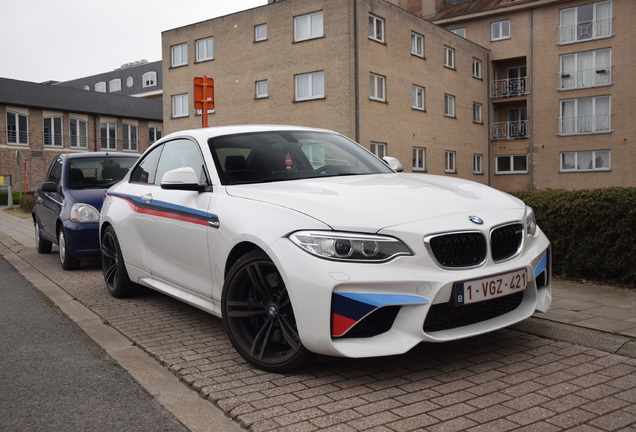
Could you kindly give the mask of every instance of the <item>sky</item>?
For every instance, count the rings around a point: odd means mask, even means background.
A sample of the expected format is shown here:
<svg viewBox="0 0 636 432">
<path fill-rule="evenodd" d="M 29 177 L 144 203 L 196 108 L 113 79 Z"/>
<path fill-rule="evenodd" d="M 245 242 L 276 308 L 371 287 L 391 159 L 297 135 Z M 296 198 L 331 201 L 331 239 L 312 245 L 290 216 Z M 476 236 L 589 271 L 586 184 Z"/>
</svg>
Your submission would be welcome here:
<svg viewBox="0 0 636 432">
<path fill-rule="evenodd" d="M 0 13 L 0 77 L 32 82 L 65 81 L 111 71 L 125 64 L 145 59 L 151 62 L 161 60 L 161 32 L 193 23 L 268 4 L 266 0 L 109 0 L 105 2 L 94 0 L 21 0 L 17 1 L 3 1 Z"/>
</svg>

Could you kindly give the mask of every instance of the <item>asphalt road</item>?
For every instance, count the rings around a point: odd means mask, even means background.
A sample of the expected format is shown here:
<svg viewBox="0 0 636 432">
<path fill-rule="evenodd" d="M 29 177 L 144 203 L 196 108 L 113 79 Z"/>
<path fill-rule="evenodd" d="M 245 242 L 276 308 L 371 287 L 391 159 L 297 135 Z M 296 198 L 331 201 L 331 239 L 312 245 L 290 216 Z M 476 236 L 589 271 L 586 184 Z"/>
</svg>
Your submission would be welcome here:
<svg viewBox="0 0 636 432">
<path fill-rule="evenodd" d="M 0 257 L 0 355 L 0 431 L 188 431 L 171 414 L 166 411 L 99 347 L 4 259 Z"/>
</svg>

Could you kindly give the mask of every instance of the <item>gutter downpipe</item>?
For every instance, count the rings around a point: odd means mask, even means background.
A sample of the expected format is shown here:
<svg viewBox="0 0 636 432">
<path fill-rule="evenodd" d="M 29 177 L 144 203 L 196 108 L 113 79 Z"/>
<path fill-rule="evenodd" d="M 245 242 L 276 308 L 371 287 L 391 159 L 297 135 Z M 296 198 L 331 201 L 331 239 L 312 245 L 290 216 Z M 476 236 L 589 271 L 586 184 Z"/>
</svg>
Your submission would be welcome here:
<svg viewBox="0 0 636 432">
<path fill-rule="evenodd" d="M 492 153 L 493 140 L 492 137 L 492 119 L 491 114 L 493 107 L 490 88 L 490 84 L 492 79 L 492 75 L 491 54 L 490 50 L 487 54 L 487 80 L 488 84 L 486 90 L 487 94 L 488 108 L 488 116 L 487 120 L 488 130 L 487 165 L 488 173 L 488 186 L 492 187 L 493 181 Z"/>
<path fill-rule="evenodd" d="M 358 0 L 353 0 L 354 8 L 353 12 L 354 24 L 354 74 L 354 91 L 355 129 L 355 141 L 360 144 L 360 108 L 359 75 L 359 57 L 358 16 Z"/>
<path fill-rule="evenodd" d="M 530 116 L 528 120 L 530 133 L 529 150 L 530 155 L 529 168 L 529 178 L 530 182 L 529 189 L 532 193 L 534 189 L 534 148 L 533 111 L 533 35 L 533 18 L 534 8 L 530 8 L 530 14 L 529 39 L 530 43 L 529 52 L 529 63 L 528 68 L 531 72 L 529 77 L 530 79 L 530 92 L 528 100 Z"/>
</svg>

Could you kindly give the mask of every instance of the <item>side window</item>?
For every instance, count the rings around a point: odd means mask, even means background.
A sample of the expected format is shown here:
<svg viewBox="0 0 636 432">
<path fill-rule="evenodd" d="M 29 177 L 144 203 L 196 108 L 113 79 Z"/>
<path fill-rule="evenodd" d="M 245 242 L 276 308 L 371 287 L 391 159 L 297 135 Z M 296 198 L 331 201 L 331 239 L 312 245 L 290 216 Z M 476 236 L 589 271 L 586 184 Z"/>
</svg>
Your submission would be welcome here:
<svg viewBox="0 0 636 432">
<path fill-rule="evenodd" d="M 159 158 L 163 149 L 163 146 L 159 146 L 154 149 L 144 157 L 141 161 L 133 170 L 130 177 L 130 182 L 141 183 L 145 183 L 154 184 L 156 171 Z"/>
<path fill-rule="evenodd" d="M 193 168 L 198 178 L 200 183 L 206 183 L 206 177 L 204 167 L 204 162 L 198 144 L 189 140 L 182 139 L 168 142 L 164 144 L 163 149 L 157 168 L 157 174 L 153 184 L 160 185 L 163 175 L 167 172 L 178 168 L 187 167 Z"/>
<path fill-rule="evenodd" d="M 62 161 L 59 157 L 53 164 L 50 169 L 48 175 L 46 179 L 47 182 L 53 182 L 57 184 L 59 186 L 62 170 Z"/>
</svg>

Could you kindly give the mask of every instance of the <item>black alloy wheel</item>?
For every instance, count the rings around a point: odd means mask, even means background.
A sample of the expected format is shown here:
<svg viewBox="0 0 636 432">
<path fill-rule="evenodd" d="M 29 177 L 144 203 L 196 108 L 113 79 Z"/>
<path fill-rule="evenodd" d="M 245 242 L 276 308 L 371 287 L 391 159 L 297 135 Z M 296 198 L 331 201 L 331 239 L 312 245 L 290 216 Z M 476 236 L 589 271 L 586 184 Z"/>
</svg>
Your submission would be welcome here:
<svg viewBox="0 0 636 432">
<path fill-rule="evenodd" d="M 112 226 L 107 226 L 103 232 L 101 242 L 101 255 L 102 267 L 104 278 L 108 291 L 113 297 L 120 298 L 125 298 L 135 294 L 135 284 L 130 280 L 126 270 L 118 239 Z"/>
<path fill-rule="evenodd" d="M 272 372 L 282 373 L 297 370 L 307 365 L 314 356 L 303 345 L 298 334 L 296 322 L 289 296 L 281 276 L 271 259 L 262 251 L 256 250 L 248 253 L 242 257 L 233 265 L 226 278 L 222 298 L 222 309 L 224 326 L 233 345 L 243 358 L 260 369 Z"/>
</svg>

